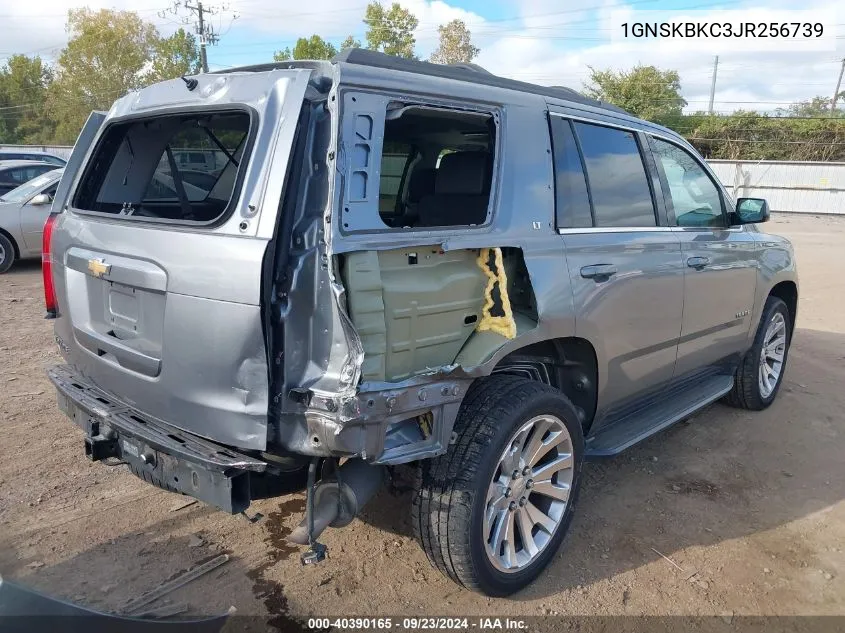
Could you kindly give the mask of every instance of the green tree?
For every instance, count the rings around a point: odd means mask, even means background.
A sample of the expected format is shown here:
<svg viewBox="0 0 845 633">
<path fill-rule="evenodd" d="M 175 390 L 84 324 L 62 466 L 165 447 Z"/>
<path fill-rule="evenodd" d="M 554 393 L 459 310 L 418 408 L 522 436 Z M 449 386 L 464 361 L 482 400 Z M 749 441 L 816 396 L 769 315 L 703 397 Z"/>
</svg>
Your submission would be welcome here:
<svg viewBox="0 0 845 633">
<path fill-rule="evenodd" d="M 826 117 L 831 115 L 830 107 L 831 105 L 831 99 L 823 96 L 816 96 L 809 100 L 797 102 L 790 105 L 785 109 L 778 109 L 777 113 L 790 117 Z M 839 111 L 834 111 L 832 116 L 845 116 L 845 112 Z"/>
<path fill-rule="evenodd" d="M 809 118 L 775 116 L 754 111 L 737 111 L 729 115 L 714 115 L 698 117 L 693 128 L 686 127 L 682 133 L 706 158 L 756 160 L 837 161 L 845 161 L 845 118 L 833 118 L 823 117 Z"/>
<path fill-rule="evenodd" d="M 663 122 L 668 118 L 680 116 L 683 108 L 687 104 L 680 94 L 680 80 L 678 72 L 674 70 L 662 70 L 654 66 L 646 66 L 638 65 L 630 71 L 596 70 L 590 66 L 590 83 L 585 85 L 585 94 L 590 97 L 616 105 L 641 118 L 653 121 Z"/>
<path fill-rule="evenodd" d="M 343 41 L 340 46 L 340 50 L 351 48 L 361 48 L 362 44 L 360 40 L 355 39 L 353 35 L 348 35 Z"/>
<path fill-rule="evenodd" d="M 31 58 L 24 55 L 12 55 L 0 70 L 0 141 L 8 143 L 35 143 L 42 142 L 52 136 L 52 124 L 44 115 L 44 107 L 49 89 L 53 78 L 52 69 L 37 56 Z"/>
<path fill-rule="evenodd" d="M 92 110 L 107 110 L 118 97 L 145 84 L 144 70 L 149 64 L 160 38 L 154 26 L 144 21 L 134 12 L 103 9 L 96 11 L 86 8 L 68 10 L 67 28 L 71 38 L 58 58 L 58 73 L 49 95 L 48 112 L 56 121 L 56 142 L 72 143 L 76 138 L 82 125 Z"/>
<path fill-rule="evenodd" d="M 168 37 L 157 39 L 153 46 L 151 67 L 144 77 L 145 83 L 153 83 L 186 75 L 200 73 L 201 65 L 194 35 L 181 28 Z"/>
<path fill-rule="evenodd" d="M 335 46 L 314 33 L 310 38 L 298 38 L 295 45 L 292 50 L 289 48 L 274 53 L 274 61 L 287 61 L 292 59 L 297 60 L 307 59 L 312 60 L 327 60 L 331 59 L 339 52 Z"/>
<path fill-rule="evenodd" d="M 398 3 L 393 3 L 388 10 L 376 0 L 367 5 L 364 22 L 369 27 L 365 34 L 368 49 L 380 51 L 393 56 L 416 59 L 414 48 L 416 41 L 413 33 L 419 23 L 417 18 L 408 10 L 401 7 Z"/>
<path fill-rule="evenodd" d="M 456 19 L 438 27 L 439 39 L 439 46 L 433 53 L 429 61 L 440 64 L 469 63 L 479 54 L 480 49 L 471 43 L 471 33 L 463 21 Z"/>
</svg>

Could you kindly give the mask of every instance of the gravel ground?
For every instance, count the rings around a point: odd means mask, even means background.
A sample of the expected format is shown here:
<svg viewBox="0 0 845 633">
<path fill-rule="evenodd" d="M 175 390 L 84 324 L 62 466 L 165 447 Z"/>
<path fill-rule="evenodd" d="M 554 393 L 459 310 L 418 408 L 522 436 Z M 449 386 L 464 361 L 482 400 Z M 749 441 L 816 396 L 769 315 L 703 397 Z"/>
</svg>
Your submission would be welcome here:
<svg viewBox="0 0 845 633">
<path fill-rule="evenodd" d="M 198 504 L 179 509 L 186 498 L 152 488 L 128 473 L 125 467 L 89 463 L 82 453 L 82 433 L 60 414 L 44 369 L 58 361 L 49 321 L 44 320 L 39 264 L 24 262 L 0 280 L 0 574 L 96 609 L 115 610 L 129 598 L 152 589 L 181 570 L 226 551 L 230 562 L 170 595 L 173 601 L 189 603 L 191 614 L 214 614 L 235 606 L 239 613 L 268 615 L 271 629 L 296 629 L 307 615 L 647 615 L 721 616 L 724 623 L 739 615 L 845 615 L 845 317 L 845 217 L 778 217 L 766 228 L 791 238 L 796 247 L 801 279 L 799 319 L 783 388 L 776 403 L 761 414 L 739 411 L 717 404 L 614 459 L 586 465 L 584 485 L 572 529 L 555 560 L 538 582 L 510 599 L 489 599 L 462 590 L 432 569 L 409 532 L 410 496 L 399 488 L 383 491 L 350 527 L 325 533 L 330 558 L 321 565 L 301 568 L 297 550 L 286 545 L 283 538 L 301 518 L 304 503 L 302 494 L 256 502 L 249 511 L 265 515 L 257 524 Z"/>
</svg>

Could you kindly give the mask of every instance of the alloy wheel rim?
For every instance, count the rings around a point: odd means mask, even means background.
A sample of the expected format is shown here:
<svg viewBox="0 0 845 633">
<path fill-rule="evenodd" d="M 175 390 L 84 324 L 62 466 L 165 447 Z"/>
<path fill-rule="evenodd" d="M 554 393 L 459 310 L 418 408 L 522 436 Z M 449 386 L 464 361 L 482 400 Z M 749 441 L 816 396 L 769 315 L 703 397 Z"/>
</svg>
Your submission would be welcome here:
<svg viewBox="0 0 845 633">
<path fill-rule="evenodd" d="M 776 312 L 769 322 L 763 340 L 759 363 L 758 377 L 760 393 L 763 398 L 768 398 L 774 391 L 782 374 L 786 349 L 786 322 L 781 312 Z"/>
<path fill-rule="evenodd" d="M 483 518 L 483 536 L 488 559 L 497 570 L 507 573 L 514 573 L 524 569 L 537 559 L 549 544 L 559 528 L 568 505 L 574 474 L 574 457 L 571 437 L 563 421 L 551 414 L 531 418 L 514 433 L 500 457 L 488 489 Z"/>
<path fill-rule="evenodd" d="M 6 256 L 6 252 L 4 247 L 1 243 L 0 246 L 0 265 L 1 265 L 5 262 Z"/>
</svg>

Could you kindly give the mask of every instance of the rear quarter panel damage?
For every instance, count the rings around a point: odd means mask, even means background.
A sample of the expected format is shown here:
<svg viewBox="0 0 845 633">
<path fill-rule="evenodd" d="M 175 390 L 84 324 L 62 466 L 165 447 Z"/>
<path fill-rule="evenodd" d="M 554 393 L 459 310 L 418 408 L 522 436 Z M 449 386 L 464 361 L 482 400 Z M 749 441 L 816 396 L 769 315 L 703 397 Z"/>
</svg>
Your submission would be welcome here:
<svg viewBox="0 0 845 633">
<path fill-rule="evenodd" d="M 465 85 L 442 86 L 442 93 L 486 104 L 506 125 L 498 125 L 491 220 L 486 226 L 437 230 L 345 232 L 340 218 L 332 217 L 331 209 L 342 209 L 349 175 L 345 161 L 355 140 L 343 132 L 343 120 L 355 111 L 339 111 L 336 88 L 327 104 L 334 127 L 328 147 L 330 178 L 319 230 L 315 210 L 298 221 L 301 226 L 308 226 L 313 256 L 303 253 L 295 269 L 296 276 L 306 275 L 318 313 L 307 326 L 314 340 L 323 337 L 315 373 L 298 385 L 305 394 L 295 406 L 287 396 L 281 410 L 306 423 L 290 425 L 282 442 L 288 448 L 308 454 L 361 454 L 372 460 L 393 463 L 435 455 L 445 450 L 460 403 L 473 379 L 491 373 L 497 361 L 510 352 L 535 341 L 574 335 L 572 295 L 563 255 L 563 242 L 555 231 L 551 149 L 543 99 L 528 95 L 502 94 L 501 89 L 481 87 L 471 93 Z M 420 249 L 434 245 L 448 252 L 491 247 L 519 249 L 523 256 L 528 283 L 536 299 L 536 316 L 510 340 L 506 338 L 472 345 L 472 338 L 492 333 L 475 333 L 452 360 L 437 366 L 420 367 L 398 380 L 377 380 L 374 375 L 357 384 L 365 362 L 361 338 L 369 333 L 357 330 L 347 316 L 350 301 L 341 270 L 343 255 L 401 249 Z M 384 444 L 391 427 L 429 412 L 435 414 L 434 433 L 407 451 L 397 451 Z M 366 75 L 367 84 L 402 93 L 392 71 L 359 68 L 349 72 Z M 294 248 L 305 247 L 306 232 L 301 229 L 293 234 Z M 374 137 L 383 133 L 384 115 L 376 112 Z M 305 359 L 286 357 L 286 366 L 306 367 Z M 345 381 L 350 372 L 357 390 Z M 298 368 L 295 373 L 306 377 L 307 373 Z"/>
</svg>

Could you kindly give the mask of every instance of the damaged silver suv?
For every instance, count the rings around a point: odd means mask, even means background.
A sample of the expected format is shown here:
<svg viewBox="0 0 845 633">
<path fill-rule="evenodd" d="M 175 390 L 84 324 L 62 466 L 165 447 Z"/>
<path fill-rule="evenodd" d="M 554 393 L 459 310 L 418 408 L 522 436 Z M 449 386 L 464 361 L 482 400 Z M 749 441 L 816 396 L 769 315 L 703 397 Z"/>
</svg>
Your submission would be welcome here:
<svg viewBox="0 0 845 633">
<path fill-rule="evenodd" d="M 302 562 L 318 562 L 326 552 L 317 539 L 325 527 L 348 524 L 397 465 L 412 463 L 417 472 L 411 522 L 433 565 L 466 588 L 504 596 L 527 586 L 553 558 L 573 516 L 584 459 L 615 454 L 720 398 L 746 409 L 764 409 L 775 397 L 782 380 L 797 307 L 796 268 L 790 243 L 756 228 L 769 217 L 766 202 L 732 198 L 693 149 L 675 133 L 563 88 L 548 88 L 499 78 L 475 66 L 440 66 L 351 49 L 330 62 L 287 62 L 170 80 L 122 97 L 107 114 L 92 113 L 74 149 L 44 232 L 44 278 L 48 313 L 55 318 L 55 339 L 67 363 L 49 370 L 61 408 L 85 433 L 85 454 L 92 460 L 118 458 L 149 483 L 195 497 L 231 513 L 243 512 L 253 499 L 305 488 L 308 516 L 290 538 L 306 547 Z M 215 159 L 189 169 L 176 157 L 198 151 Z"/>
</svg>

